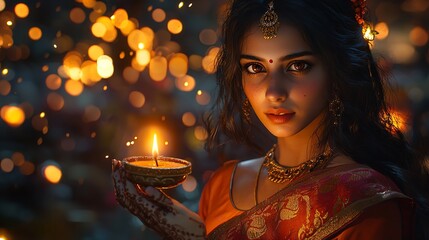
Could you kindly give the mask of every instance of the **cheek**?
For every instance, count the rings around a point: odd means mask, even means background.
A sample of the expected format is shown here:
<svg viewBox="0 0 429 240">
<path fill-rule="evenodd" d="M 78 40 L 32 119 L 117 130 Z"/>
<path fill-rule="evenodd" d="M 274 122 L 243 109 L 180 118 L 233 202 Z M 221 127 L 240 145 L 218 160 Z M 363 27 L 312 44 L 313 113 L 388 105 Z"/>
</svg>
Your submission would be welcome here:
<svg viewBox="0 0 429 240">
<path fill-rule="evenodd" d="M 297 88 L 296 87 L 295 96 L 298 98 L 303 100 L 304 101 L 312 101 L 310 102 L 317 101 L 323 103 L 327 101 L 328 95 L 327 87 L 326 86 L 325 82 L 321 81 L 313 81 L 315 82 L 308 83 Z"/>
</svg>

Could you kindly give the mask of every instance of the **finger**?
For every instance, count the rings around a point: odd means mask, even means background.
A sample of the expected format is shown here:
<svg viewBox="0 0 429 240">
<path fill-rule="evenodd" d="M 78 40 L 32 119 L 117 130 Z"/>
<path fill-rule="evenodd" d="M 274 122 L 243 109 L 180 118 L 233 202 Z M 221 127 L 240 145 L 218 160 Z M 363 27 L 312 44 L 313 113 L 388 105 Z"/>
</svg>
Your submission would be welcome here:
<svg viewBox="0 0 429 240">
<path fill-rule="evenodd" d="M 116 171 L 117 170 L 122 166 L 122 162 L 118 160 L 114 159 L 112 161 L 112 171 Z"/>
</svg>

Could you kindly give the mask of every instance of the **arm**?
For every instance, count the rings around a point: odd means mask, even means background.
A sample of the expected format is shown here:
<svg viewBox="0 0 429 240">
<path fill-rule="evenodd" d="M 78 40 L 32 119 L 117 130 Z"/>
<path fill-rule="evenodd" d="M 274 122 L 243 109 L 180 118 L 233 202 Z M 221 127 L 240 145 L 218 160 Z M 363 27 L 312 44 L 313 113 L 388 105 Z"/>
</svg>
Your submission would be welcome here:
<svg viewBox="0 0 429 240">
<path fill-rule="evenodd" d="M 143 189 L 127 180 L 123 164 L 119 161 L 113 159 L 112 164 L 113 178 L 116 198 L 119 203 L 137 217 L 147 226 L 153 229 L 163 236 L 167 239 L 181 240 L 184 239 L 205 239 L 205 228 L 204 224 L 199 216 L 174 199 L 169 197 L 160 191 L 152 187 L 147 187 Z"/>
</svg>

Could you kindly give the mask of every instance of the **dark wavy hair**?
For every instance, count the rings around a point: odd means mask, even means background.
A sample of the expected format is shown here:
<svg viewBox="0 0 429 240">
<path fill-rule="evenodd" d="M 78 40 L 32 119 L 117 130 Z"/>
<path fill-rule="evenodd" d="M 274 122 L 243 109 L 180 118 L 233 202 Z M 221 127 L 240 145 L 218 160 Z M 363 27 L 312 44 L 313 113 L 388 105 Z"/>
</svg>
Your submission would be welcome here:
<svg viewBox="0 0 429 240">
<path fill-rule="evenodd" d="M 274 4 L 275 11 L 279 16 L 281 25 L 286 24 L 296 27 L 312 50 L 319 56 L 327 71 L 330 82 L 330 96 L 339 96 L 344 106 L 340 125 L 333 125 L 335 120 L 333 114 L 326 114 L 314 137 L 318 138 L 319 147 L 330 146 L 360 163 L 367 165 L 389 177 L 408 195 L 416 199 L 418 210 L 418 229 L 423 229 L 428 225 L 427 173 L 410 147 L 397 127 L 393 124 L 385 98 L 385 86 L 387 82 L 373 58 L 368 42 L 362 37 L 362 29 L 355 19 L 355 13 L 350 0 L 276 0 Z M 206 146 L 209 150 L 222 145 L 225 138 L 246 143 L 254 148 L 260 146 L 261 139 L 255 140 L 252 123 L 245 120 L 243 109 L 244 93 L 241 79 L 240 52 L 243 38 L 251 26 L 257 23 L 267 9 L 268 1 L 254 0 L 235 0 L 231 4 L 222 28 L 222 44 L 217 60 L 218 97 L 215 105 L 205 121 L 208 134 Z M 416 234 L 418 238 L 429 239 L 429 234 L 422 231 Z"/>
</svg>

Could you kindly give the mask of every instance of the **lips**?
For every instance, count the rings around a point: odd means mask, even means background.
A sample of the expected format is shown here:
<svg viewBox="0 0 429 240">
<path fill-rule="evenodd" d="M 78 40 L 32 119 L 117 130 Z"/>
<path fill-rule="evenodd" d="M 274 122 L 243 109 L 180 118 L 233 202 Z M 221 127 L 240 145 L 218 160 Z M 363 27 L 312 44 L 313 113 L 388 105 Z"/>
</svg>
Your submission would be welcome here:
<svg viewBox="0 0 429 240">
<path fill-rule="evenodd" d="M 283 110 L 276 110 L 274 111 L 270 111 L 266 113 L 266 115 L 273 123 L 278 124 L 283 124 L 288 122 L 292 119 L 295 114 L 295 112 L 290 112 Z"/>
</svg>

